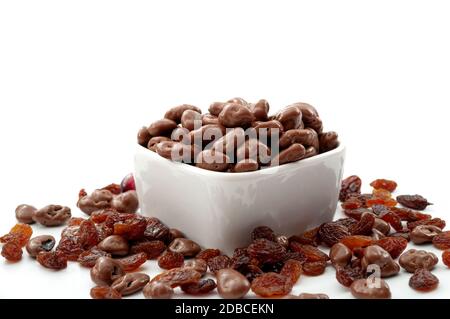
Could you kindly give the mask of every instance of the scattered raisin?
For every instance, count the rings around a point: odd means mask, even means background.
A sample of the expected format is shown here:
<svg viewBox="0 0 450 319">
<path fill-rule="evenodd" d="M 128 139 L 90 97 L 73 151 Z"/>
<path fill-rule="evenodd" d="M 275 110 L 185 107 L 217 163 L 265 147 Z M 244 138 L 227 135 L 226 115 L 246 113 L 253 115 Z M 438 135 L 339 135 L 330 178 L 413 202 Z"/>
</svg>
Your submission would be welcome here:
<svg viewBox="0 0 450 319">
<path fill-rule="evenodd" d="M 409 285 L 412 288 L 419 291 L 424 292 L 428 292 L 433 290 L 436 289 L 439 283 L 439 279 L 428 270 L 424 268 L 420 268 L 415 271 L 414 275 L 410 278 Z"/>
<path fill-rule="evenodd" d="M 336 271 L 336 278 L 338 282 L 342 285 L 346 287 L 350 287 L 354 281 L 365 278 L 364 277 L 364 273 L 363 269 L 359 267 L 354 267 L 349 266 L 345 267 L 338 267 Z"/>
<path fill-rule="evenodd" d="M 408 244 L 407 240 L 401 237 L 386 237 L 380 239 L 373 244 L 375 244 L 381 247 L 389 253 L 393 259 L 395 259 L 399 257 L 406 248 Z"/>
<path fill-rule="evenodd" d="M 319 230 L 319 227 L 316 227 L 307 231 L 300 235 L 293 236 L 289 238 L 289 242 L 293 241 L 297 242 L 301 244 L 310 245 L 317 247 L 320 243 L 320 239 L 318 234 Z"/>
<path fill-rule="evenodd" d="M 327 262 L 323 261 L 317 261 L 313 262 L 305 262 L 302 267 L 303 269 L 304 274 L 308 276 L 317 276 L 322 275 L 325 271 L 327 264 Z"/>
<path fill-rule="evenodd" d="M 161 241 L 157 240 L 152 241 L 148 241 L 144 240 L 146 241 L 142 241 L 134 243 L 131 247 L 130 251 L 134 254 L 143 252 L 147 254 L 147 258 L 150 259 L 154 259 L 161 255 L 165 250 L 166 249 L 166 245 Z"/>
<path fill-rule="evenodd" d="M 450 249 L 450 231 L 446 231 L 439 234 L 434 237 L 432 242 L 435 247 L 442 250 Z"/>
<path fill-rule="evenodd" d="M 79 242 L 81 246 L 84 250 L 88 250 L 93 247 L 99 243 L 99 239 L 96 227 L 94 223 L 90 220 L 85 220 L 81 222 L 79 230 Z"/>
<path fill-rule="evenodd" d="M 410 209 L 404 208 L 394 207 L 389 208 L 389 210 L 398 216 L 402 221 L 413 222 L 421 220 L 427 220 L 431 219 L 431 215 L 415 211 Z"/>
<path fill-rule="evenodd" d="M 8 234 L 4 235 L 5 236 L 0 237 L 0 243 L 4 243 L 13 242 L 20 247 L 24 247 L 27 243 L 31 237 L 33 232 L 31 226 L 27 224 L 18 223 L 13 227 L 11 229 Z"/>
<path fill-rule="evenodd" d="M 261 264 L 268 263 L 275 263 L 282 260 L 286 251 L 284 247 L 277 243 L 266 239 L 256 239 L 247 249 L 248 253 L 251 258 L 256 258 Z"/>
<path fill-rule="evenodd" d="M 228 256 L 222 255 L 211 258 L 207 262 L 210 272 L 215 273 L 220 270 L 222 269 L 229 268 L 230 266 L 231 260 Z"/>
<path fill-rule="evenodd" d="M 442 254 L 442 260 L 445 265 L 450 268 L 450 249 L 445 250 Z"/>
<path fill-rule="evenodd" d="M 397 201 L 402 205 L 409 208 L 418 210 L 422 210 L 426 209 L 428 205 L 434 205 L 431 203 L 429 203 L 427 199 L 420 195 L 415 194 L 417 195 L 403 195 L 397 196 Z"/>
<path fill-rule="evenodd" d="M 73 261 L 77 261 L 80 254 L 84 251 L 81 246 L 78 235 L 74 236 L 68 235 L 66 236 L 62 236 L 60 241 L 56 249 L 56 251 L 65 256 L 68 260 Z"/>
<path fill-rule="evenodd" d="M 169 243 L 168 242 L 171 238 L 170 233 L 170 229 L 163 223 L 158 219 L 156 218 L 148 218 L 147 221 L 147 225 L 144 233 L 144 237 L 148 240 L 158 240 Z"/>
<path fill-rule="evenodd" d="M 121 299 L 122 297 L 120 293 L 116 290 L 110 287 L 106 286 L 96 286 L 98 287 L 93 287 L 90 292 L 90 294 L 91 298 L 96 299 Z"/>
<path fill-rule="evenodd" d="M 128 272 L 137 270 L 137 269 L 147 261 L 147 254 L 143 252 L 139 253 L 138 253 L 121 258 L 117 259 L 117 261 L 121 264 L 124 271 Z"/>
<path fill-rule="evenodd" d="M 138 240 L 143 238 L 147 226 L 147 222 L 144 218 L 136 216 L 132 216 L 134 217 L 115 223 L 114 226 L 114 235 L 120 235 L 125 238 L 129 240 Z"/>
<path fill-rule="evenodd" d="M 371 237 L 367 236 L 357 235 L 353 235 L 355 236 L 349 236 L 342 239 L 339 241 L 353 251 L 357 248 L 363 248 L 372 245 L 373 241 Z"/>
<path fill-rule="evenodd" d="M 307 262 L 325 261 L 325 262 L 329 260 L 329 256 L 325 253 L 320 250 L 316 247 L 309 245 L 303 245 L 297 242 L 291 242 L 290 245 L 290 249 L 295 252 L 296 252 L 305 257 Z"/>
<path fill-rule="evenodd" d="M 381 215 L 380 214 L 380 218 L 390 224 L 396 231 L 400 231 L 403 230 L 403 226 L 401 220 L 399 216 L 389 210 Z"/>
<path fill-rule="evenodd" d="M 372 198 L 367 200 L 366 202 L 368 207 L 372 207 L 376 205 L 382 205 L 390 207 L 393 207 L 397 205 L 397 201 L 391 198 L 386 198 L 374 197 Z"/>
<path fill-rule="evenodd" d="M 89 250 L 82 253 L 78 256 L 78 261 L 82 266 L 90 268 L 94 267 L 95 264 L 98 258 L 103 257 L 111 257 L 111 254 L 110 254 L 98 249 L 97 247 L 94 247 Z"/>
<path fill-rule="evenodd" d="M 364 213 L 358 223 L 350 227 L 349 228 L 350 233 L 353 235 L 371 235 L 373 226 L 375 222 L 375 218 L 373 214 L 368 213 Z"/>
<path fill-rule="evenodd" d="M 276 237 L 274 231 L 270 228 L 266 226 L 259 226 L 252 231 L 251 236 L 252 241 L 253 241 L 257 239 L 266 239 L 272 241 L 276 241 Z"/>
<path fill-rule="evenodd" d="M 12 262 L 16 262 L 22 259 L 23 252 L 21 247 L 14 241 L 9 241 L 4 244 L 1 251 L 1 255 L 7 260 Z"/>
<path fill-rule="evenodd" d="M 330 222 L 322 225 L 319 230 L 319 236 L 322 242 L 326 244 L 327 246 L 331 247 L 345 237 L 349 236 L 350 234 L 347 228 L 347 227 L 344 226 L 334 222 Z"/>
<path fill-rule="evenodd" d="M 371 212 L 371 210 L 366 208 L 358 208 L 356 209 L 346 209 L 344 210 L 344 214 L 351 218 L 352 218 L 355 220 L 360 220 L 362 215 L 362 214 Z"/>
<path fill-rule="evenodd" d="M 254 279 L 251 285 L 252 291 L 257 295 L 263 297 L 268 297 L 283 296 L 289 294 L 291 288 L 286 283 L 287 279 L 285 276 L 275 273 L 265 273 Z"/>
<path fill-rule="evenodd" d="M 73 226 L 80 226 L 82 222 L 86 220 L 85 218 L 75 217 L 71 217 L 68 222 L 67 225 L 68 227 Z"/>
<path fill-rule="evenodd" d="M 201 251 L 196 255 L 197 260 L 198 259 L 202 259 L 206 261 L 207 261 L 210 259 L 221 255 L 221 251 L 218 249 L 206 249 Z"/>
<path fill-rule="evenodd" d="M 184 263 L 184 257 L 181 253 L 173 252 L 168 250 L 160 256 L 158 258 L 158 264 L 160 268 L 168 270 L 171 269 L 181 267 Z"/>
<path fill-rule="evenodd" d="M 340 205 L 345 210 L 354 210 L 359 209 L 364 207 L 363 203 L 358 199 L 353 197 L 348 199 Z"/>
<path fill-rule="evenodd" d="M 203 279 L 196 283 L 186 284 L 181 286 L 182 291 L 188 294 L 192 295 L 196 295 L 207 294 L 214 290 L 217 286 L 214 280 L 212 279 Z"/>
<path fill-rule="evenodd" d="M 292 288 L 298 280 L 300 277 L 302 273 L 302 265 L 299 261 L 291 259 L 284 263 L 284 265 L 280 272 L 280 274 L 286 277 L 287 278 L 286 283 L 286 285 L 290 286 L 292 290 Z"/>
<path fill-rule="evenodd" d="M 184 285 L 198 282 L 201 278 L 201 274 L 192 268 L 173 268 L 175 269 L 168 270 L 160 274 L 153 278 L 151 282 L 162 282 L 169 285 L 173 288 Z"/>
<path fill-rule="evenodd" d="M 439 218 L 432 218 L 434 219 L 421 220 L 414 222 L 408 222 L 407 225 L 408 229 L 411 230 L 420 225 L 431 225 L 441 228 L 439 229 L 444 229 L 446 225 L 446 222 L 443 220 Z"/>
<path fill-rule="evenodd" d="M 360 194 L 361 192 L 361 187 L 362 183 L 361 179 L 357 176 L 356 175 L 352 175 L 342 180 L 339 198 L 340 201 L 345 201 L 347 198 L 349 194 Z"/>
<path fill-rule="evenodd" d="M 383 189 L 387 190 L 392 193 L 393 192 L 395 191 L 397 187 L 397 183 L 395 181 L 384 179 L 378 179 L 374 181 L 369 185 L 376 189 Z"/>
<path fill-rule="evenodd" d="M 52 251 L 48 252 L 41 252 L 37 255 L 36 259 L 40 264 L 46 268 L 52 269 L 55 270 L 59 270 L 63 269 L 67 267 L 67 258 L 64 254 L 59 251 Z"/>
</svg>

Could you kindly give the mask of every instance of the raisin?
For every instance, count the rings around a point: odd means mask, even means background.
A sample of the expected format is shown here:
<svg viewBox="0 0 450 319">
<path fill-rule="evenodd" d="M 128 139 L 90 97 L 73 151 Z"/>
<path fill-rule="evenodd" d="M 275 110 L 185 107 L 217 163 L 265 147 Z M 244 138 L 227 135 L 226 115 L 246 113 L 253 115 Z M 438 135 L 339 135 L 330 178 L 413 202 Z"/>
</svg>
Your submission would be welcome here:
<svg viewBox="0 0 450 319">
<path fill-rule="evenodd" d="M 421 220 L 429 220 L 431 219 L 431 215 L 415 211 L 410 209 L 394 207 L 392 207 L 388 209 L 398 216 L 402 221 L 413 222 Z"/>
<path fill-rule="evenodd" d="M 239 271 L 242 267 L 247 267 L 245 266 L 250 265 L 252 260 L 245 250 L 243 253 L 239 254 L 234 254 L 230 262 L 230 268 L 234 269 Z"/>
<path fill-rule="evenodd" d="M 120 293 L 116 290 L 110 287 L 106 286 L 96 286 L 98 287 L 93 287 L 90 292 L 90 295 L 92 299 L 121 299 L 122 297 Z"/>
<path fill-rule="evenodd" d="M 266 226 L 259 226 L 252 231 L 251 236 L 252 241 L 253 241 L 257 239 L 266 239 L 272 241 L 276 241 L 276 237 L 274 231 L 270 228 Z"/>
<path fill-rule="evenodd" d="M 450 249 L 450 231 L 446 231 L 439 234 L 434 237 L 432 242 L 435 247 L 442 250 Z"/>
<path fill-rule="evenodd" d="M 247 248 L 236 248 L 233 253 L 233 257 L 237 257 L 243 255 L 248 255 Z"/>
<path fill-rule="evenodd" d="M 417 195 L 403 195 L 397 196 L 397 201 L 402 205 L 408 208 L 419 210 L 424 210 L 426 209 L 428 205 L 434 205 L 431 203 L 429 203 L 427 199 L 420 195 L 415 194 Z"/>
<path fill-rule="evenodd" d="M 392 193 L 389 191 L 381 188 L 379 189 L 373 189 L 372 193 L 372 197 L 375 198 L 389 199 L 392 198 Z"/>
<path fill-rule="evenodd" d="M 409 286 L 414 289 L 423 292 L 428 292 L 433 290 L 436 289 L 439 283 L 439 279 L 428 270 L 424 268 L 420 268 L 422 269 L 417 269 L 414 274 L 410 279 L 409 282 Z"/>
<path fill-rule="evenodd" d="M 94 247 L 89 250 L 82 253 L 78 256 L 78 260 L 77 260 L 82 266 L 90 268 L 94 267 L 95 264 L 98 258 L 103 257 L 111 257 L 111 254 L 110 254 L 98 249 L 97 247 Z"/>
<path fill-rule="evenodd" d="M 101 190 L 107 190 L 111 192 L 111 193 L 115 195 L 119 195 L 122 192 L 121 189 L 120 185 L 113 183 L 101 188 Z"/>
<path fill-rule="evenodd" d="M 175 269 L 168 270 L 160 274 L 153 278 L 151 282 L 162 282 L 169 285 L 173 288 L 184 285 L 198 282 L 201 278 L 201 274 L 192 268 L 173 268 Z"/>
<path fill-rule="evenodd" d="M 359 247 L 363 248 L 371 245 L 373 242 L 372 238 L 367 236 L 357 235 L 353 235 L 355 236 L 349 236 L 342 239 L 339 241 L 353 251 L 354 250 Z"/>
<path fill-rule="evenodd" d="M 33 232 L 31 227 L 27 224 L 18 223 L 13 227 L 11 229 L 8 234 L 4 235 L 5 236 L 0 237 L 0 243 L 4 243 L 13 242 L 20 247 L 24 247 L 27 243 L 31 237 Z"/>
<path fill-rule="evenodd" d="M 284 262 L 278 262 L 276 263 L 268 263 L 264 264 L 261 266 L 261 270 L 266 273 L 269 272 L 271 272 L 280 273 L 284 265 Z"/>
<path fill-rule="evenodd" d="M 307 258 L 305 254 L 297 252 L 292 252 L 290 251 L 286 253 L 284 260 L 284 262 L 289 261 L 287 260 L 292 259 L 298 261 L 302 264 L 306 262 L 307 260 Z"/>
<path fill-rule="evenodd" d="M 319 230 L 319 236 L 322 242 L 326 244 L 327 246 L 331 247 L 335 244 L 337 243 L 343 238 L 350 235 L 349 231 L 348 231 L 347 227 L 344 226 L 337 223 L 331 222 L 330 223 L 326 223 L 321 226 Z"/>
<path fill-rule="evenodd" d="M 390 207 L 393 207 L 397 205 L 397 201 L 391 198 L 386 198 L 374 197 L 372 198 L 367 200 L 367 202 L 366 202 L 368 207 L 372 207 L 376 205 L 382 205 Z"/>
<path fill-rule="evenodd" d="M 403 238 L 409 242 L 410 240 L 410 235 L 409 231 L 402 231 L 400 232 L 396 232 L 389 235 L 389 237 L 399 237 Z"/>
<path fill-rule="evenodd" d="M 350 287 L 354 281 L 365 278 L 364 277 L 364 271 L 359 267 L 352 267 L 349 266 L 345 267 L 338 267 L 336 271 L 336 278 L 338 282 L 342 285 L 346 287 Z"/>
<path fill-rule="evenodd" d="M 2 256 L 9 261 L 14 262 L 16 262 L 22 259 L 22 256 L 23 252 L 21 247 L 16 242 L 12 241 L 5 243 L 2 248 L 1 253 Z"/>
<path fill-rule="evenodd" d="M 147 221 L 141 217 L 135 216 L 114 224 L 114 234 L 119 235 L 129 240 L 138 240 L 143 238 L 146 230 L 147 225 Z"/>
<path fill-rule="evenodd" d="M 445 265 L 450 268 L 450 249 L 446 250 L 442 253 L 442 260 Z"/>
<path fill-rule="evenodd" d="M 215 273 L 220 270 L 222 269 L 229 268 L 231 263 L 231 259 L 227 256 L 223 255 L 219 256 L 217 256 L 210 259 L 207 262 L 210 272 Z"/>
<path fill-rule="evenodd" d="M 170 235 L 170 231 L 169 227 L 168 227 L 158 219 L 156 218 L 148 218 L 147 221 L 147 225 L 144 233 L 144 237 L 149 240 L 158 240 L 169 243 L 171 237 Z"/>
<path fill-rule="evenodd" d="M 325 261 L 316 261 L 314 262 L 305 262 L 302 267 L 303 269 L 304 274 L 308 276 L 318 276 L 322 275 L 325 271 L 327 264 Z"/>
<path fill-rule="evenodd" d="M 250 264 L 240 268 L 238 271 L 245 276 L 250 283 L 256 278 L 263 274 L 264 273 L 259 267 L 255 265 Z"/>
<path fill-rule="evenodd" d="M 286 252 L 285 248 L 279 244 L 275 242 L 264 239 L 256 239 L 247 249 L 248 253 L 251 258 L 255 258 L 257 260 L 262 264 L 267 263 L 275 263 L 282 260 Z"/>
<path fill-rule="evenodd" d="M 112 235 L 113 235 L 114 232 L 113 225 L 109 225 L 108 223 L 104 223 L 100 224 L 97 224 L 96 226 L 99 242 Z"/>
<path fill-rule="evenodd" d="M 345 201 L 348 195 L 351 194 L 360 194 L 361 192 L 361 187 L 362 183 L 361 179 L 357 176 L 356 175 L 352 175 L 342 180 L 341 187 L 339 195 L 339 200 L 341 201 Z"/>
<path fill-rule="evenodd" d="M 65 256 L 68 260 L 73 261 L 77 261 L 80 254 L 84 252 L 84 251 L 81 246 L 78 236 L 63 236 L 57 246 L 56 251 L 57 251 Z"/>
<path fill-rule="evenodd" d="M 173 252 L 168 250 L 165 253 L 158 257 L 158 264 L 160 268 L 168 270 L 170 269 L 177 268 L 181 267 L 184 263 L 184 257 L 181 253 Z"/>
<path fill-rule="evenodd" d="M 352 198 L 348 199 L 340 205 L 345 210 L 353 210 L 363 208 L 364 206 L 361 202 L 361 201 L 356 198 Z"/>
<path fill-rule="evenodd" d="M 388 211 L 379 216 L 381 217 L 380 218 L 390 224 L 396 231 L 400 231 L 403 230 L 403 226 L 400 217 L 394 213 L 390 211 Z"/>
<path fill-rule="evenodd" d="M 393 259 L 395 259 L 399 257 L 406 248 L 408 244 L 407 240 L 401 237 L 386 237 L 381 239 L 380 239 L 373 244 L 375 244 L 381 247 L 389 253 Z"/>
<path fill-rule="evenodd" d="M 395 191 L 397 187 L 397 183 L 395 181 L 384 179 L 378 179 L 374 181 L 369 185 L 376 189 L 384 189 L 392 193 L 393 192 Z"/>
<path fill-rule="evenodd" d="M 196 283 L 186 284 L 181 286 L 182 291 L 186 293 L 186 294 L 195 295 L 207 294 L 214 290 L 217 286 L 214 280 L 212 279 L 203 279 Z"/>
<path fill-rule="evenodd" d="M 147 254 L 143 252 L 139 253 L 138 253 L 121 258 L 117 259 L 117 261 L 119 261 L 122 266 L 123 270 L 127 272 L 134 271 L 137 269 L 147 261 Z"/>
<path fill-rule="evenodd" d="M 351 218 L 342 218 L 333 222 L 333 223 L 346 227 L 348 230 L 350 227 L 354 227 L 357 223 L 357 221 L 355 219 Z"/>
<path fill-rule="evenodd" d="M 324 261 L 328 261 L 329 260 L 329 256 L 328 255 L 317 248 L 313 246 L 309 245 L 303 245 L 296 242 L 291 242 L 290 244 L 290 248 L 291 250 L 300 254 L 306 258 L 306 262 Z"/>
<path fill-rule="evenodd" d="M 99 243 L 99 239 L 96 227 L 94 223 L 90 220 L 85 220 L 81 222 L 79 230 L 79 242 L 81 246 L 84 250 L 88 250 L 93 247 Z"/>
<path fill-rule="evenodd" d="M 288 294 L 292 290 L 286 283 L 287 279 L 285 276 L 275 273 L 265 273 L 256 278 L 252 281 L 251 288 L 254 293 L 259 296 L 264 297 L 269 297 L 284 296 Z"/>
<path fill-rule="evenodd" d="M 154 259 L 161 255 L 165 250 L 166 246 L 163 242 L 158 240 L 153 240 L 155 241 L 141 241 L 136 243 L 132 245 L 130 251 L 134 254 L 142 252 L 146 253 L 148 259 Z"/>
<path fill-rule="evenodd" d="M 205 249 L 197 254 L 196 257 L 198 259 L 202 259 L 206 261 L 214 257 L 220 256 L 221 255 L 221 251 L 218 249 Z"/>
<path fill-rule="evenodd" d="M 119 214 L 116 210 L 108 208 L 107 209 L 103 209 L 101 210 L 95 211 L 90 215 L 90 219 L 95 223 L 98 224 L 102 223 L 106 221 L 108 217 L 111 217 L 111 219 L 114 219 L 113 215 L 114 216 L 118 216 Z"/>
<path fill-rule="evenodd" d="M 389 208 L 384 205 L 373 205 L 371 208 L 373 213 L 378 216 L 380 216 L 386 213 L 390 212 L 390 208 Z"/>
<path fill-rule="evenodd" d="M 319 228 L 320 227 L 316 227 L 305 232 L 300 235 L 293 236 L 289 238 L 289 242 L 293 241 L 297 242 L 301 244 L 316 246 L 317 247 L 320 243 L 319 234 L 318 236 Z"/>
<path fill-rule="evenodd" d="M 67 267 L 67 258 L 64 254 L 59 251 L 53 251 L 49 252 L 41 252 L 37 255 L 36 259 L 40 264 L 46 268 L 52 269 L 55 270 L 59 270 L 63 269 Z"/>
<path fill-rule="evenodd" d="M 80 226 L 81 223 L 87 219 L 83 218 L 77 217 L 74 217 L 70 218 L 67 224 L 68 227 L 73 226 Z"/>
<path fill-rule="evenodd" d="M 302 273 L 302 265 L 299 261 L 291 259 L 284 263 L 284 265 L 280 272 L 280 274 L 286 277 L 286 285 L 292 289 L 292 288 L 299 279 Z"/>
<path fill-rule="evenodd" d="M 358 223 L 353 225 L 349 227 L 349 230 L 352 235 L 370 235 L 375 222 L 375 218 L 373 214 L 368 213 L 364 213 Z"/>
<path fill-rule="evenodd" d="M 371 212 L 369 209 L 365 208 L 357 208 L 359 209 L 354 209 L 352 210 L 348 209 L 344 210 L 345 215 L 355 220 L 359 221 L 363 213 L 370 212 Z"/>
<path fill-rule="evenodd" d="M 439 218 L 432 218 L 434 219 L 425 220 L 421 220 L 414 222 L 408 222 L 407 225 L 408 229 L 411 230 L 420 225 L 431 225 L 441 228 L 439 229 L 444 229 L 446 225 L 446 222 L 443 220 Z"/>
</svg>

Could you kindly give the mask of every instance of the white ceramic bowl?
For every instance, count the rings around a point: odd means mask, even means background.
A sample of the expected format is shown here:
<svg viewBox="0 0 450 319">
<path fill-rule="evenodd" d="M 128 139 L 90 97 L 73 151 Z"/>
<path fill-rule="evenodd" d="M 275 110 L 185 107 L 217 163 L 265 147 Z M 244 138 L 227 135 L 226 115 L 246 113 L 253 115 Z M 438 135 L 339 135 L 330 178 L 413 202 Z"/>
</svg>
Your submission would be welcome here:
<svg viewBox="0 0 450 319">
<path fill-rule="evenodd" d="M 247 246 L 250 241 L 250 233 L 255 226 L 265 225 L 270 227 L 278 233 L 287 235 L 300 234 L 305 230 L 332 220 L 337 206 L 339 189 L 342 177 L 346 149 L 341 145 L 337 149 L 297 162 L 249 173 L 224 173 L 205 170 L 192 166 L 167 160 L 143 147 L 138 146 L 135 159 L 135 172 L 136 186 L 142 214 L 157 217 L 171 227 L 180 229 L 190 238 L 206 248 L 218 248 L 227 253 L 232 253 L 235 248 Z"/>
</svg>

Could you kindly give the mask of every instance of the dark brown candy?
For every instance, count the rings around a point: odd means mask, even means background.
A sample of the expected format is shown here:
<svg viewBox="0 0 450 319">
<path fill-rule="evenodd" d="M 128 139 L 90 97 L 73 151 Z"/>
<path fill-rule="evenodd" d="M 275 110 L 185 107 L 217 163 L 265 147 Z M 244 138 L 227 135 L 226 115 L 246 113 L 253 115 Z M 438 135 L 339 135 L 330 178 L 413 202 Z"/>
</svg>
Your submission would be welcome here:
<svg viewBox="0 0 450 319">
<path fill-rule="evenodd" d="M 148 127 L 148 131 L 151 136 L 166 136 L 170 135 L 173 130 L 177 127 L 177 123 L 175 121 L 168 119 L 163 119 L 157 121 L 153 123 Z"/>
<path fill-rule="evenodd" d="M 180 123 L 182 118 L 183 113 L 187 111 L 188 110 L 194 111 L 198 113 L 201 113 L 201 109 L 195 106 L 187 104 L 177 106 L 173 107 L 167 111 L 164 117 L 166 119 L 172 120 L 173 121 L 177 123 Z M 162 134 L 152 134 L 153 136 L 157 136 Z"/>
<path fill-rule="evenodd" d="M 32 224 L 36 221 L 33 220 L 33 215 L 37 210 L 36 208 L 30 205 L 25 204 L 21 204 L 23 205 L 20 205 L 16 208 L 15 213 L 16 218 L 19 223 L 30 224 Z"/>
<path fill-rule="evenodd" d="M 45 207 L 34 212 L 33 216 L 33 220 L 45 226 L 59 226 L 65 224 L 71 217 L 71 212 L 70 208 L 64 206 L 58 205 L 49 205 Z"/>
</svg>

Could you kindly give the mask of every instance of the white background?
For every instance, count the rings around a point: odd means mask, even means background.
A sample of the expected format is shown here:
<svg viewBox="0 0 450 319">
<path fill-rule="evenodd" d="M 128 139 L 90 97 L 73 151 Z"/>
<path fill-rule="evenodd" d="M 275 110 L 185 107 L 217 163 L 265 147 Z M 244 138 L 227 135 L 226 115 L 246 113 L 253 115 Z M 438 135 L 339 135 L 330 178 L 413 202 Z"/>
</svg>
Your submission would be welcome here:
<svg viewBox="0 0 450 319">
<path fill-rule="evenodd" d="M 25 202 L 39 207 L 53 202 L 71 206 L 76 216 L 82 215 L 75 206 L 78 191 L 82 186 L 91 189 L 117 180 L 133 169 L 133 153 L 137 128 L 160 118 L 168 107 L 183 103 L 190 103 L 206 109 L 210 102 L 240 95 L 250 101 L 267 98 L 274 110 L 296 101 L 309 102 L 318 108 L 327 129 L 337 131 L 347 147 L 346 175 L 358 173 L 367 184 L 373 179 L 383 177 L 397 179 L 401 193 L 422 193 L 435 203 L 431 211 L 435 216 L 449 219 L 448 172 L 448 109 L 450 105 L 450 25 L 448 1 L 260 1 L 92 1 L 4 1 L 0 2 L 0 134 L 1 141 L 0 233 L 6 233 L 15 222 L 14 213 L 15 206 Z M 9 264 L 0 259 L 0 297 L 53 298 L 86 298 L 91 285 L 88 272 L 72 263 L 66 271 L 53 273 L 38 266 L 25 255 L 19 264 Z M 430 294 L 419 294 L 407 287 L 409 276 L 404 273 L 388 281 L 396 298 L 450 298 L 450 272 L 441 264 L 435 272 L 441 279 L 440 289 Z M 352 296 L 334 280 L 334 271 L 329 267 L 326 275 L 318 278 L 302 278 L 293 292 L 328 292 L 331 297 L 348 298 Z M 150 263 L 144 270 L 154 273 L 158 268 Z M 35 234 L 48 233 L 47 229 L 35 227 Z"/>
</svg>

